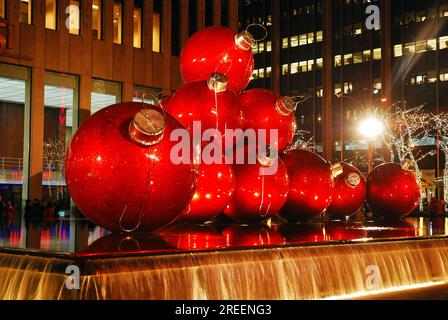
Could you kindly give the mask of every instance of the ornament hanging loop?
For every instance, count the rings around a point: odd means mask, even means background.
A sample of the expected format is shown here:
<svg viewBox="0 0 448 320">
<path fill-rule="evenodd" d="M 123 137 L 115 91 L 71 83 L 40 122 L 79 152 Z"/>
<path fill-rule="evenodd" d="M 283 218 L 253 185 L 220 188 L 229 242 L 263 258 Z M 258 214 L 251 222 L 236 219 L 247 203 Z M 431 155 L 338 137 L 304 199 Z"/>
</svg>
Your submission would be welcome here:
<svg viewBox="0 0 448 320">
<path fill-rule="evenodd" d="M 250 32 L 251 27 L 253 29 L 257 27 L 263 30 L 264 31 L 264 35 L 262 38 L 258 39 L 255 39 L 254 37 L 255 42 L 263 42 L 268 36 L 268 32 L 267 28 L 263 25 L 258 23 L 254 23 L 249 25 L 248 25 L 245 31 L 253 35 L 254 34 Z"/>
<path fill-rule="evenodd" d="M 124 227 L 123 222 L 124 216 L 127 210 L 128 205 L 126 205 L 119 220 L 119 225 L 121 230 L 125 233 L 132 233 L 136 231 L 140 226 L 141 224 L 142 216 L 140 212 L 139 211 L 138 217 L 139 219 L 137 224 L 134 228 L 130 228 L 130 229 Z"/>
</svg>

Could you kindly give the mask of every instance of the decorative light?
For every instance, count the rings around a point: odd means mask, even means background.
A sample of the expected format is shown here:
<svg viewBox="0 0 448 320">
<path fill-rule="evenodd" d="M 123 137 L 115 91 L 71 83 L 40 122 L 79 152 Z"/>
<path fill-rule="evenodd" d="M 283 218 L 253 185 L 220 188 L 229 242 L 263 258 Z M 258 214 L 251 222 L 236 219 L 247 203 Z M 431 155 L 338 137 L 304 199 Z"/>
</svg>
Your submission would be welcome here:
<svg viewBox="0 0 448 320">
<path fill-rule="evenodd" d="M 385 127 L 383 122 L 377 118 L 373 117 L 369 117 L 361 122 L 359 128 L 359 133 L 365 137 L 371 139 L 373 139 L 381 135 L 384 131 Z"/>
</svg>

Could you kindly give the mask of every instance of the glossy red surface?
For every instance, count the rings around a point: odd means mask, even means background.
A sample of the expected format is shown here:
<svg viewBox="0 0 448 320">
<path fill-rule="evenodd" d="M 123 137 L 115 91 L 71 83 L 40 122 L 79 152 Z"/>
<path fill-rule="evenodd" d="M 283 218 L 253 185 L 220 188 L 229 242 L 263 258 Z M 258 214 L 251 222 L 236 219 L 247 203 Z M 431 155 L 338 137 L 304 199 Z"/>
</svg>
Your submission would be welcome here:
<svg viewBox="0 0 448 320">
<path fill-rule="evenodd" d="M 334 191 L 334 180 L 332 176 L 331 168 L 330 164 L 317 154 L 303 150 L 292 150 L 286 152 L 282 158 L 288 170 L 291 185 L 288 199 L 280 215 L 289 221 L 306 221 L 323 214 L 331 203 Z"/>
<path fill-rule="evenodd" d="M 237 47 L 235 43 L 235 36 L 237 35 L 233 30 L 223 27 L 210 27 L 201 30 L 192 36 L 186 43 L 181 53 L 180 60 L 180 68 L 183 79 L 186 83 L 209 79 L 210 75 L 215 72 L 225 74 L 229 79 L 229 88 L 238 93 L 245 89 L 249 83 L 254 69 L 254 58 L 251 50 L 244 50 Z"/>
<path fill-rule="evenodd" d="M 367 231 L 359 228 L 359 226 L 351 223 L 341 222 L 333 222 L 325 226 L 325 241 L 342 241 L 357 240 L 366 239 L 368 235 Z"/>
<path fill-rule="evenodd" d="M 195 194 L 189 205 L 180 218 L 181 221 L 193 223 L 202 223 L 211 221 L 224 211 L 231 199 L 234 189 L 234 179 L 232 166 L 224 164 L 210 164 L 212 165 L 200 164 L 199 169 L 198 180 Z"/>
<path fill-rule="evenodd" d="M 192 165 L 174 165 L 169 156 L 175 142 L 170 142 L 170 133 L 175 129 L 182 128 L 181 124 L 168 115 L 163 140 L 150 148 L 141 147 L 131 141 L 128 132 L 129 125 L 133 117 L 142 107 L 142 103 L 121 103 L 102 110 L 95 114 L 78 130 L 71 143 L 67 153 L 65 174 L 69 191 L 78 208 L 91 220 L 100 226 L 111 231 L 131 230 L 137 227 L 136 232 L 150 232 L 166 225 L 176 219 L 188 204 L 193 196 L 196 177 Z M 123 221 L 120 227 L 120 217 Z"/>
<path fill-rule="evenodd" d="M 299 224 L 285 224 L 278 227 L 279 233 L 284 236 L 287 243 L 297 244 L 304 243 L 308 243 L 325 242 L 325 236 L 324 231 L 321 225 Z"/>
<path fill-rule="evenodd" d="M 347 163 L 341 163 L 344 172 L 336 178 L 333 199 L 330 206 L 327 211 L 331 215 L 335 217 L 342 218 L 349 217 L 356 213 L 362 206 L 366 200 L 367 187 L 365 179 L 360 171 L 352 165 Z M 359 180 L 359 184 L 353 185 L 350 181 L 355 178 Z"/>
<path fill-rule="evenodd" d="M 369 238 L 377 239 L 392 238 L 404 238 L 417 237 L 419 234 L 419 229 L 415 228 L 413 224 L 402 220 L 394 220 L 390 221 L 381 221 L 374 223 L 365 225 L 365 228 L 367 231 Z M 438 220 L 433 220 L 432 223 L 436 222 Z M 443 223 L 445 223 L 445 219 L 443 219 Z"/>
<path fill-rule="evenodd" d="M 222 143 L 225 147 L 225 129 L 241 129 L 243 122 L 239 97 L 233 92 L 229 90 L 220 93 L 216 93 L 208 87 L 206 81 L 200 81 L 187 84 L 183 86 L 174 94 L 166 105 L 164 109 L 186 127 L 193 138 L 193 125 L 196 120 L 201 123 L 201 136 L 207 129 L 218 129 L 223 136 Z"/>
<path fill-rule="evenodd" d="M 285 245 L 285 239 L 277 232 L 265 225 L 252 225 L 248 226 L 234 225 L 235 226 L 230 226 L 223 231 L 223 235 L 226 240 L 227 246 L 231 248 L 237 248 L 265 246 L 281 245 Z"/>
<path fill-rule="evenodd" d="M 415 173 L 403 169 L 400 164 L 390 163 L 386 163 L 375 168 L 369 175 L 367 179 L 367 202 L 371 210 L 380 216 L 390 219 L 394 219 L 407 216 L 418 207 L 420 200 L 420 188 Z"/>
<path fill-rule="evenodd" d="M 226 248 L 226 242 L 224 236 L 212 226 L 202 225 L 176 224 L 168 229 L 160 232 L 160 235 L 174 248 L 182 250 L 204 250 Z"/>
<path fill-rule="evenodd" d="M 287 116 L 283 115 L 276 110 L 276 102 L 281 96 L 269 90 L 263 89 L 253 89 L 245 92 L 240 95 L 240 99 L 243 112 L 244 128 L 258 130 L 263 129 L 267 131 L 266 143 L 276 148 L 280 152 L 284 151 L 292 142 L 293 140 L 296 128 L 295 117 L 294 112 Z M 278 130 L 278 139 L 277 143 L 271 143 L 271 137 L 269 133 L 273 129 Z"/>
<path fill-rule="evenodd" d="M 233 197 L 224 213 L 229 217 L 240 222 L 258 222 L 266 220 L 279 213 L 285 202 L 288 196 L 289 186 L 289 178 L 286 168 L 281 159 L 278 159 L 278 168 L 274 175 L 261 175 L 260 171 L 263 167 L 258 163 L 254 164 L 234 165 L 235 187 L 235 191 Z"/>
</svg>

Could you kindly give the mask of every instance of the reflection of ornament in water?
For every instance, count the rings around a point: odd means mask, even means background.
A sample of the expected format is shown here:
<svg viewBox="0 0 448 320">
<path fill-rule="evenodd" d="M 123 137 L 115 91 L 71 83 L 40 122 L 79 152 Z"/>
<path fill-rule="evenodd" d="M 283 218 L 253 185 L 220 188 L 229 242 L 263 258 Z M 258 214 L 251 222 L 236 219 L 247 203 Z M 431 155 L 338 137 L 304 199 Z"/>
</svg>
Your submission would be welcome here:
<svg viewBox="0 0 448 320">
<path fill-rule="evenodd" d="M 66 177 L 68 189 L 81 212 L 97 224 L 111 231 L 128 231 L 149 232 L 164 226 L 176 219 L 187 205 L 193 195 L 196 177 L 192 165 L 175 165 L 171 160 L 171 150 L 176 143 L 169 140 L 172 130 L 184 128 L 167 113 L 160 123 L 153 122 L 157 117 L 148 119 L 148 124 L 134 122 L 134 116 L 144 110 L 160 111 L 157 107 L 137 103 L 121 103 L 99 111 L 92 116 L 77 132 L 72 141 L 68 150 L 66 164 Z"/>
<path fill-rule="evenodd" d="M 231 248 L 255 247 L 262 246 L 285 245 L 285 239 L 277 232 L 267 226 L 263 224 L 256 224 L 254 225 L 236 225 L 226 228 L 223 232 L 228 247 Z"/>
<path fill-rule="evenodd" d="M 324 231 L 321 225 L 315 224 L 284 224 L 279 227 L 279 233 L 284 236 L 287 243 L 291 244 L 310 243 L 323 242 L 325 239 L 324 235 Z"/>
<path fill-rule="evenodd" d="M 176 224 L 168 229 L 160 231 L 160 235 L 172 246 L 177 249 L 184 250 L 210 250 L 214 249 L 225 248 L 225 240 L 222 234 L 211 226 L 207 225 Z"/>
</svg>

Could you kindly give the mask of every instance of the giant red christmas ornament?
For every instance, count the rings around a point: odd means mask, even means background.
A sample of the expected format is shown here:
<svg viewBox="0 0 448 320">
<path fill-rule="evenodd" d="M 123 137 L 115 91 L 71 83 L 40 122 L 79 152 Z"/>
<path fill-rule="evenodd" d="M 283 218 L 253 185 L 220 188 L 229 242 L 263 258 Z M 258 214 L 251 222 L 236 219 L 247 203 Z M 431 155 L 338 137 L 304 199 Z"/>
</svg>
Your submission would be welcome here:
<svg viewBox="0 0 448 320">
<path fill-rule="evenodd" d="M 201 135 L 206 131 L 210 129 L 217 129 L 223 137 L 220 141 L 225 148 L 225 135 L 226 129 L 241 129 L 243 120 L 239 98 L 235 93 L 227 89 L 228 80 L 223 74 L 214 74 L 209 77 L 208 81 L 200 81 L 186 84 L 175 93 L 165 105 L 166 111 L 172 115 L 186 127 L 192 137 L 196 134 L 194 124 L 199 125 L 197 133 Z M 218 136 L 214 135 L 210 140 L 214 140 Z"/>
<path fill-rule="evenodd" d="M 332 202 L 327 212 L 334 217 L 341 218 L 350 217 L 359 210 L 365 201 L 367 189 L 366 182 L 360 171 L 352 165 L 347 163 L 340 163 L 343 171 L 335 180 L 335 189 Z"/>
<path fill-rule="evenodd" d="M 165 225 L 176 219 L 188 204 L 193 196 L 196 176 L 192 166 L 187 164 L 175 165 L 169 157 L 175 142 L 170 142 L 170 135 L 173 130 L 183 128 L 181 124 L 157 107 L 138 103 L 121 103 L 102 110 L 94 115 L 78 130 L 71 143 L 67 154 L 65 175 L 69 191 L 78 208 L 90 219 L 100 226 L 111 231 L 142 232 L 152 231 Z"/>
<path fill-rule="evenodd" d="M 319 216 L 325 212 L 332 200 L 334 189 L 334 175 L 336 175 L 336 171 L 333 172 L 331 165 L 317 154 L 304 150 L 291 150 L 286 152 L 282 158 L 288 170 L 291 186 L 289 196 L 285 206 L 282 211 L 281 216 L 289 221 L 305 221 Z"/>
<path fill-rule="evenodd" d="M 393 219 L 403 217 L 409 214 L 418 207 L 420 200 L 420 187 L 415 173 L 404 169 L 401 165 L 393 163 L 386 163 L 377 167 L 368 175 L 367 182 L 367 202 L 371 210 L 381 217 Z"/>
<path fill-rule="evenodd" d="M 287 170 L 282 160 L 278 157 L 270 157 L 260 152 L 256 152 L 256 147 L 252 146 L 245 146 L 246 152 L 246 164 L 234 165 L 235 184 L 235 191 L 231 201 L 225 211 L 225 214 L 235 220 L 242 222 L 257 222 L 266 220 L 279 213 L 285 202 L 288 196 L 289 186 L 289 179 Z M 248 155 L 255 153 L 253 165 Z"/>
<path fill-rule="evenodd" d="M 245 129 L 253 129 L 257 131 L 266 130 L 266 143 L 276 148 L 279 152 L 283 151 L 292 143 L 296 128 L 295 117 L 294 112 L 296 108 L 296 104 L 290 97 L 283 97 L 269 90 L 263 89 L 253 89 L 245 92 L 240 95 Z M 270 134 L 270 130 L 277 130 L 278 140 L 274 142 Z"/>
<path fill-rule="evenodd" d="M 192 36 L 186 43 L 181 53 L 180 60 L 180 70 L 183 78 L 186 83 L 204 80 L 207 80 L 211 74 L 216 72 L 224 74 L 229 78 L 229 88 L 238 93 L 242 91 L 248 84 L 252 75 L 254 67 L 254 57 L 251 48 L 255 41 L 252 35 L 247 31 L 237 34 L 231 29 L 223 27 L 210 27 L 201 30 Z"/>
<path fill-rule="evenodd" d="M 232 167 L 230 165 L 222 164 L 201 164 L 199 167 L 199 171 L 196 191 L 189 205 L 180 218 L 182 221 L 194 223 L 204 223 L 212 220 L 224 211 L 230 201 L 234 188 L 234 180 Z"/>
</svg>

